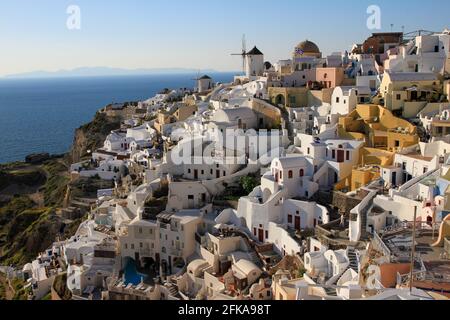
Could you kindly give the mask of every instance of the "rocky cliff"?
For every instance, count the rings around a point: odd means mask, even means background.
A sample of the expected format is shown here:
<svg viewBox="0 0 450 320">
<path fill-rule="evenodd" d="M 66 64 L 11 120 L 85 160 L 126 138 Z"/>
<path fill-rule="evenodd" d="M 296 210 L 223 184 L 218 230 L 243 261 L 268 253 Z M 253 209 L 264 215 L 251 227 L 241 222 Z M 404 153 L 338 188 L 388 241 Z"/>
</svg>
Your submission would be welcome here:
<svg viewBox="0 0 450 320">
<path fill-rule="evenodd" d="M 103 146 L 104 140 L 111 131 L 120 128 L 120 119 L 108 117 L 103 113 L 97 112 L 93 120 L 89 123 L 82 126 L 76 130 L 72 148 L 68 155 L 68 159 L 70 163 L 77 163 L 89 157 L 88 151 L 92 151 Z"/>
</svg>

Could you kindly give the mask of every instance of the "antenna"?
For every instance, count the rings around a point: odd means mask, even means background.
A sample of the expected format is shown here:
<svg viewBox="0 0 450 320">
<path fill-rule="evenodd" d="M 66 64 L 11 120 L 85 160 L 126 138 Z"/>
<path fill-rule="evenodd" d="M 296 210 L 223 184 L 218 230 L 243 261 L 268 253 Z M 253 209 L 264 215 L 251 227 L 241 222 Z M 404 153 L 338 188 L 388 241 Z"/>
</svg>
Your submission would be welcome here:
<svg viewBox="0 0 450 320">
<path fill-rule="evenodd" d="M 230 54 L 233 56 L 242 56 L 242 67 L 243 73 L 245 73 L 246 61 L 247 52 L 246 45 L 246 38 L 245 34 L 243 34 L 242 41 L 242 53 L 236 54 Z"/>
</svg>

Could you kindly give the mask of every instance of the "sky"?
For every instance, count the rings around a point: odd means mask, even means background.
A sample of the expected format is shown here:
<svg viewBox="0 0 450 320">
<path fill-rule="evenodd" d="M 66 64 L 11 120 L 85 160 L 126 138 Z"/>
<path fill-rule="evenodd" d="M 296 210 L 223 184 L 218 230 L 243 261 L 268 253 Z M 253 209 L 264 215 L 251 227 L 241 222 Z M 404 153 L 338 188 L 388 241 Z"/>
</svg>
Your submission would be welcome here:
<svg viewBox="0 0 450 320">
<path fill-rule="evenodd" d="M 361 43 L 374 31 L 402 31 L 402 25 L 406 32 L 420 29 L 440 31 L 449 26 L 450 0 L 348 0 L 344 1 L 330 0 L 313 1 L 307 0 L 69 0 L 0 0 L 0 76 L 35 71 L 53 71 L 83 67 L 96 67 L 103 66 L 129 69 L 144 68 L 178 68 L 214 69 L 220 71 L 232 71 L 241 69 L 241 59 L 229 54 L 241 52 L 242 34 L 246 35 L 248 50 L 255 45 L 265 54 L 265 59 L 273 62 L 290 57 L 296 44 L 306 39 L 314 41 L 324 54 L 349 50 L 354 43 Z M 366 22 L 369 16 L 366 11 L 369 5 L 378 5 L 381 10 L 381 30 L 368 30 Z M 71 4 L 80 8 L 80 30 L 67 29 L 67 20 L 72 16 L 66 12 Z"/>
</svg>

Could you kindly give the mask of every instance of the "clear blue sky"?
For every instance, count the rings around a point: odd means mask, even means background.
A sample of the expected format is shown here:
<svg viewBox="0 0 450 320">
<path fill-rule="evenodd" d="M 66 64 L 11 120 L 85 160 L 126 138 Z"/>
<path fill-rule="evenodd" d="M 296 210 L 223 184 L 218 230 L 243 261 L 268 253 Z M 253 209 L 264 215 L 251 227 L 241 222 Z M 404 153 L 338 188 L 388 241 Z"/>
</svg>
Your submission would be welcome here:
<svg viewBox="0 0 450 320">
<path fill-rule="evenodd" d="M 392 22 L 395 30 L 401 31 L 401 26 L 405 26 L 406 31 L 421 29 L 440 31 L 450 24 L 450 0 L 348 0 L 344 1 L 330 0 L 314 1 L 290 0 L 72 0 L 0 0 L 0 36 L 1 50 L 0 75 L 40 70 L 68 69 L 85 66 L 105 66 L 127 68 L 149 68 L 168 67 L 213 68 L 219 70 L 240 70 L 239 57 L 231 57 L 229 53 L 240 52 L 242 34 L 246 33 L 248 46 L 256 45 L 264 52 L 267 60 L 273 61 L 290 57 L 293 47 L 305 38 L 316 42 L 325 54 L 349 49 L 353 43 L 361 42 L 372 32 L 366 28 L 366 8 L 372 4 L 380 5 L 382 12 L 382 31 L 390 31 Z M 69 31 L 66 27 L 67 14 L 66 10 L 69 5 L 78 5 L 81 10 L 81 31 Z"/>
</svg>

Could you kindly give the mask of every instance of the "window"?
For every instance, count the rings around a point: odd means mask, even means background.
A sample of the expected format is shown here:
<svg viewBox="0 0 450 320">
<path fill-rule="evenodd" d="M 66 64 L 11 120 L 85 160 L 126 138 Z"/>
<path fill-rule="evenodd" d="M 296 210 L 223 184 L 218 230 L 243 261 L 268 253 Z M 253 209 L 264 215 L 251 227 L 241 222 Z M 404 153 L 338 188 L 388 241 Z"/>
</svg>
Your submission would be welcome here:
<svg viewBox="0 0 450 320">
<path fill-rule="evenodd" d="M 401 94 L 397 94 L 396 97 L 397 100 L 401 100 Z"/>
<path fill-rule="evenodd" d="M 336 158 L 336 154 L 335 150 L 332 150 L 332 159 L 335 159 Z"/>
<path fill-rule="evenodd" d="M 292 215 L 288 215 L 288 223 L 292 223 L 293 222 L 293 218 Z"/>
<path fill-rule="evenodd" d="M 293 172 L 291 169 L 288 173 L 289 180 L 290 179 L 294 178 L 293 177 Z"/>
<path fill-rule="evenodd" d="M 303 177 L 304 175 L 304 169 L 300 169 L 299 174 L 300 177 Z"/>
<path fill-rule="evenodd" d="M 131 244 L 131 248 L 133 251 L 135 247 L 134 244 Z"/>
<path fill-rule="evenodd" d="M 124 249 L 128 249 L 128 244 L 125 243 L 124 247 L 126 248 Z"/>
<path fill-rule="evenodd" d="M 426 167 L 424 167 L 423 170 L 423 174 L 427 173 L 428 172 L 428 168 Z"/>
<path fill-rule="evenodd" d="M 326 72 L 324 75 L 324 79 L 325 79 L 329 76 L 328 75 Z"/>
<path fill-rule="evenodd" d="M 346 151 L 346 160 L 349 161 L 350 159 L 350 151 Z"/>
<path fill-rule="evenodd" d="M 310 155 L 310 148 L 308 146 L 307 150 L 307 154 Z"/>
<path fill-rule="evenodd" d="M 268 239 L 269 238 L 269 234 L 267 230 L 265 232 L 265 238 Z"/>
<path fill-rule="evenodd" d="M 296 102 L 296 97 L 294 96 L 290 96 L 289 99 L 291 104 L 295 104 Z"/>
<path fill-rule="evenodd" d="M 191 169 L 188 169 L 188 174 L 191 174 Z"/>
<path fill-rule="evenodd" d="M 144 243 L 140 242 L 140 248 L 143 248 L 143 244 Z"/>
<path fill-rule="evenodd" d="M 340 98 L 338 97 L 336 97 L 336 103 L 339 103 L 340 102 Z"/>
<path fill-rule="evenodd" d="M 282 171 L 280 171 L 279 174 L 280 180 L 282 180 L 283 176 Z"/>
</svg>

